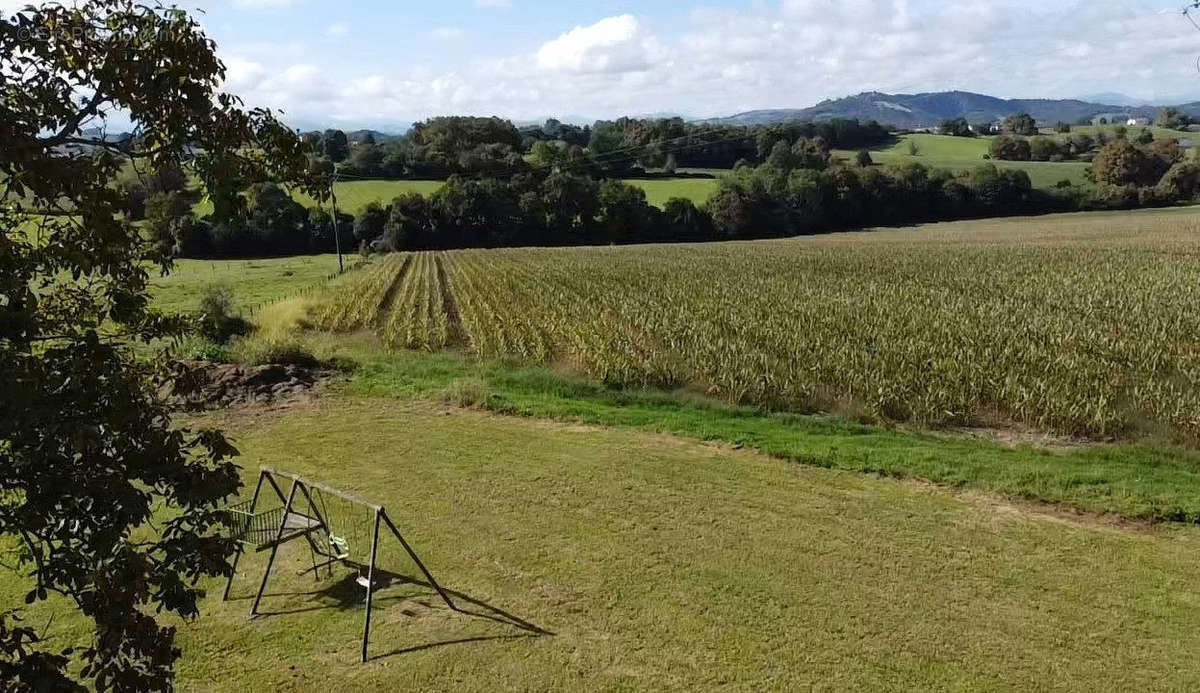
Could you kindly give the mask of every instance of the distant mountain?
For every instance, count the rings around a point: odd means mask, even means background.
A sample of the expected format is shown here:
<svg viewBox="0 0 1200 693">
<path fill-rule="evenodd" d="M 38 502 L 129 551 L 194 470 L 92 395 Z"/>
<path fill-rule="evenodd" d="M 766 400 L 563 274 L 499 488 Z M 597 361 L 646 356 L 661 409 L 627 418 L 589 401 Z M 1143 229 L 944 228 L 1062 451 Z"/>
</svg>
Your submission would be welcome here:
<svg viewBox="0 0 1200 693">
<path fill-rule="evenodd" d="M 1044 99 L 1005 99 L 962 91 L 951 91 L 910 95 L 869 92 L 834 100 L 828 100 L 809 108 L 793 109 L 758 110 L 707 121 L 743 125 L 757 125 L 799 120 L 817 121 L 838 118 L 873 120 L 900 128 L 935 127 L 946 119 L 962 117 L 973 123 L 992 122 L 1017 113 L 1029 113 L 1040 123 L 1048 125 L 1061 121 L 1069 123 L 1103 114 L 1126 114 L 1136 117 L 1154 118 L 1161 107 L 1148 105 L 1134 106 L 1101 103 L 1071 99 L 1062 100 Z M 1178 107 L 1194 116 L 1200 117 L 1200 101 Z"/>
<path fill-rule="evenodd" d="M 1094 94 L 1082 95 L 1075 97 L 1081 101 L 1094 103 L 1109 104 L 1113 104 L 1125 107 L 1134 107 L 1150 105 L 1154 103 L 1148 100 L 1135 98 L 1119 92 L 1106 92 Z"/>
<path fill-rule="evenodd" d="M 546 116 L 516 120 L 512 121 L 517 128 L 545 125 L 547 121 L 552 119 L 557 120 L 561 123 L 580 127 L 593 125 L 597 119 L 586 116 L 575 114 L 569 114 L 562 116 Z"/>
<path fill-rule="evenodd" d="M 356 142 L 364 140 L 367 135 L 371 135 L 377 144 L 381 144 L 386 141 L 402 137 L 403 133 L 397 134 L 387 133 L 375 130 L 367 129 L 346 132 L 347 138 L 350 142 Z"/>
<path fill-rule="evenodd" d="M 364 136 L 368 132 L 374 134 L 379 141 L 404 136 L 411 128 L 413 123 L 405 121 L 389 121 L 361 122 L 342 124 L 310 118 L 286 118 L 284 122 L 296 132 L 322 132 L 327 129 L 339 129 L 346 133 L 352 140 L 354 135 Z"/>
<path fill-rule="evenodd" d="M 95 127 L 83 129 L 80 133 L 84 139 L 97 140 L 108 142 L 122 142 L 133 137 L 133 134 L 128 132 L 110 132 L 103 128 Z"/>
</svg>

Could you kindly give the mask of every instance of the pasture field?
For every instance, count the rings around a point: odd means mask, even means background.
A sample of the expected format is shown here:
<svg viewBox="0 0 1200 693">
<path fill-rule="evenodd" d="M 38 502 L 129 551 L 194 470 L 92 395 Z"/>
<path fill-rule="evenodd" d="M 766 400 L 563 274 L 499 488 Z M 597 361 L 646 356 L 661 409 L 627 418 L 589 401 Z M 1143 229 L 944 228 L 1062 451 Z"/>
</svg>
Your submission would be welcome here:
<svg viewBox="0 0 1200 693">
<path fill-rule="evenodd" d="M 339 209 L 357 216 L 365 206 L 373 202 L 386 206 L 396 197 L 402 194 L 413 192 L 426 196 L 443 187 L 444 181 L 414 180 L 405 180 L 393 181 L 373 180 L 371 181 L 348 181 L 338 182 L 335 186 Z M 316 206 L 316 202 L 306 195 L 297 193 L 294 198 L 306 207 Z"/>
<path fill-rule="evenodd" d="M 1175 211 L 1118 215 L 1080 215 L 936 224 L 909 230 L 839 234 L 782 241 L 727 244 L 448 252 L 385 257 L 340 281 L 317 303 L 316 324 L 333 331 L 375 330 L 391 345 L 432 350 L 460 346 L 479 358 L 562 363 L 612 385 L 690 387 L 724 400 L 799 412 L 831 412 L 938 427 L 1014 423 L 1064 434 L 1101 438 L 1151 433 L 1196 437 L 1200 430 L 1200 315 L 1193 308 L 1200 299 L 1200 223 L 1193 214 Z"/>
<path fill-rule="evenodd" d="M 872 157 L 876 164 L 885 165 L 916 162 L 931 168 L 944 169 L 955 171 L 968 171 L 986 163 L 991 163 L 1002 169 L 1018 169 L 1027 171 L 1035 188 L 1049 189 L 1064 179 L 1076 185 L 1090 185 L 1086 178 L 1086 173 L 1090 168 L 1090 164 L 1085 162 L 1029 162 L 993 161 L 985 160 L 984 155 L 988 154 L 991 137 L 968 138 L 918 133 L 901 136 L 898 142 L 885 148 L 871 150 Z M 852 162 L 856 151 L 840 150 L 834 154 Z M 909 141 L 916 143 L 919 151 L 915 157 L 909 153 Z"/>
<path fill-rule="evenodd" d="M 150 284 L 155 308 L 166 312 L 187 313 L 197 309 L 204 291 L 211 285 L 224 285 L 231 289 L 240 310 L 249 311 L 265 303 L 294 295 L 319 284 L 338 271 L 337 255 L 315 255 L 268 259 L 232 260 L 177 260 L 173 271 L 165 277 L 154 275 Z M 353 266 L 361 258 L 356 254 L 344 256 L 347 266 Z"/>
<path fill-rule="evenodd" d="M 1125 126 L 1128 136 L 1134 137 L 1144 129 L 1149 129 L 1155 139 L 1168 139 L 1195 138 L 1198 133 L 1190 133 L 1153 126 Z M 1086 134 L 1094 137 L 1101 133 L 1111 138 L 1116 136 L 1116 126 L 1112 125 L 1096 126 L 1072 126 L 1071 133 L 1077 133 Z M 1059 135 L 1052 130 L 1042 129 L 1042 134 L 1053 135 Z"/>
<path fill-rule="evenodd" d="M 286 412 L 227 412 L 193 421 L 226 428 L 242 452 L 249 482 L 258 463 L 289 469 L 383 503 L 434 574 L 474 616 L 450 612 L 425 584 L 397 579 L 376 593 L 370 662 L 357 663 L 364 605 L 354 569 L 338 567 L 330 580 L 297 575 L 311 560 L 302 542 L 282 549 L 258 619 L 246 619 L 266 556 L 250 553 L 240 565 L 229 603 L 220 601 L 222 583 L 212 582 L 198 622 L 177 624 L 183 653 L 178 688 L 184 691 L 307 690 L 713 690 L 1193 690 L 1200 682 L 1195 633 L 1200 626 L 1200 531 L 1180 526 L 1130 528 L 923 485 L 800 465 L 655 434 L 506 417 L 347 391 Z M 34 606 L 28 616 L 66 648 L 87 636 L 72 610 L 52 600 Z M 380 566 L 391 575 L 420 575 L 385 542 Z M 0 580 L 0 601 L 16 604 L 25 592 L 6 572 Z M 539 634 L 504 622 L 501 611 L 551 633 Z M 360 551 L 363 533 L 350 528 L 347 539 Z"/>
<path fill-rule="evenodd" d="M 413 192 L 427 196 L 442 188 L 444 181 L 382 180 L 366 181 L 345 181 L 337 183 L 335 187 L 340 211 L 357 215 L 372 201 L 385 206 L 402 193 Z M 645 190 L 650 204 L 661 207 L 672 197 L 683 197 L 691 200 L 698 205 L 706 201 L 716 189 L 718 180 L 714 179 L 692 178 L 646 180 L 634 179 L 626 181 Z M 193 208 L 198 217 L 211 213 L 211 203 L 203 199 Z M 294 192 L 294 198 L 306 207 L 316 206 L 316 202 L 304 193 Z"/>
<path fill-rule="evenodd" d="M 719 181 L 715 178 L 708 179 L 702 178 L 679 178 L 660 180 L 627 180 L 626 182 L 644 190 L 646 194 L 648 203 L 661 209 L 672 198 L 680 198 L 689 199 L 698 206 L 707 201 L 718 188 Z"/>
</svg>

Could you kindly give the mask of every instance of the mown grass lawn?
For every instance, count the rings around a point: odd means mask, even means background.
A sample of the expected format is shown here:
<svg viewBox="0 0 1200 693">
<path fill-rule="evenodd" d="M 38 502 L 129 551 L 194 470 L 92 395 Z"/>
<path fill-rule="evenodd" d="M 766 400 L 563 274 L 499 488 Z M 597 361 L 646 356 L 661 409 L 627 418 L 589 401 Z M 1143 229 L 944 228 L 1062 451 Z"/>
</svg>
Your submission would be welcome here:
<svg viewBox="0 0 1200 693">
<path fill-rule="evenodd" d="M 183 629 L 185 691 L 285 687 L 306 690 L 349 685 L 427 690 L 580 690 L 795 689 L 950 689 L 1161 690 L 1194 688 L 1200 681 L 1195 630 L 1200 624 L 1199 533 L 1192 529 L 1125 530 L 1064 521 L 1016 507 L 873 477 L 811 468 L 656 435 L 511 419 L 384 399 L 336 398 L 282 417 L 226 417 L 248 464 L 267 463 L 301 472 L 383 502 L 441 580 L 450 588 L 554 633 L 540 637 L 502 623 L 450 613 L 421 585 L 397 586 L 379 595 L 372 662 L 356 664 L 362 613 L 350 571 L 320 585 L 294 575 L 309 558 L 299 546 L 290 546 L 263 607 L 272 616 L 244 621 L 262 561 L 245 564 L 230 603 L 206 602 L 204 620 Z M 384 552 L 385 569 L 415 575 L 393 547 Z"/>
<path fill-rule="evenodd" d="M 441 407 L 428 401 L 343 394 L 283 413 L 232 413 L 205 418 L 228 428 L 242 452 L 249 482 L 258 463 L 291 469 L 383 503 L 441 583 L 474 601 L 469 610 L 495 616 L 501 610 L 553 634 L 540 636 L 507 623 L 450 612 L 424 585 L 398 582 L 376 594 L 371 662 L 357 664 L 363 612 L 354 572 L 344 568 L 322 583 L 296 573 L 309 565 L 308 550 L 295 543 L 282 550 L 258 620 L 246 618 L 264 564 L 262 554 L 242 562 L 230 602 L 221 603 L 216 582 L 198 623 L 181 624 L 181 691 L 279 690 L 714 690 L 1188 690 L 1200 685 L 1200 657 L 1194 635 L 1200 624 L 1200 530 L 1179 527 L 1125 528 L 1042 513 L 1033 508 L 860 474 L 814 468 L 656 434 L 511 418 Z M 64 646 L 84 634 L 62 609 L 51 633 Z M 387 543 L 381 565 L 390 572 L 417 575 Z M 15 604 L 21 590 L 4 581 L 0 598 Z"/>
</svg>

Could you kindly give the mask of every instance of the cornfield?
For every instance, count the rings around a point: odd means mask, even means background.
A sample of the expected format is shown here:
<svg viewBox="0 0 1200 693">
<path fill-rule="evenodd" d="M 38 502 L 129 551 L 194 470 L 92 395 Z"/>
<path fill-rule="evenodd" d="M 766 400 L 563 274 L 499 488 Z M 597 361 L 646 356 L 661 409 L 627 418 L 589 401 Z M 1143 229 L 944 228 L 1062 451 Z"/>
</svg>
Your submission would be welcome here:
<svg viewBox="0 0 1200 693">
<path fill-rule="evenodd" d="M 1200 221 L 1178 213 L 1072 217 L 945 224 L 910 230 L 755 243 L 560 249 L 483 250 L 409 254 L 382 259 L 348 277 L 328 295 L 318 311 L 319 325 L 330 330 L 375 329 L 390 345 L 432 350 L 455 344 L 482 359 L 568 362 L 607 383 L 632 386 L 694 386 L 727 400 L 803 412 L 855 409 L 883 419 L 937 426 L 1009 421 L 1068 434 L 1112 437 L 1153 426 L 1200 434 Z"/>
</svg>

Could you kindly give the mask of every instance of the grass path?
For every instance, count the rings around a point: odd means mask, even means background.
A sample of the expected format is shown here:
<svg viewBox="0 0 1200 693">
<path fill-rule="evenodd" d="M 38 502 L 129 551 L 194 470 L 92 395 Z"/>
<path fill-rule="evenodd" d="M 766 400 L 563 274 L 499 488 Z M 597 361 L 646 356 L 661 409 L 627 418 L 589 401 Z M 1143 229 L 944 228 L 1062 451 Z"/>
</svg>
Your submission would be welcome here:
<svg viewBox="0 0 1200 693">
<path fill-rule="evenodd" d="M 1185 690 L 1200 685 L 1200 649 L 1193 636 L 1200 623 L 1200 531 L 1173 527 L 1141 532 L 1075 523 L 987 500 L 863 475 L 812 468 L 658 435 L 509 418 L 371 397 L 341 397 L 281 416 L 225 416 L 248 464 L 267 463 L 304 473 L 383 502 L 437 575 L 446 585 L 555 633 L 532 638 L 509 626 L 450 613 L 418 585 L 391 587 L 379 596 L 373 652 L 384 655 L 361 667 L 355 663 L 362 613 L 349 572 L 321 585 L 294 576 L 309 557 L 296 544 L 288 549 L 264 604 L 266 619 L 244 620 L 262 563 L 246 562 L 229 604 L 208 600 L 202 621 L 183 627 L 183 690 L 382 688 L 429 690 L 745 690 L 819 688 L 834 690 Z M 392 554 L 384 554 L 390 569 L 411 573 Z"/>
</svg>

